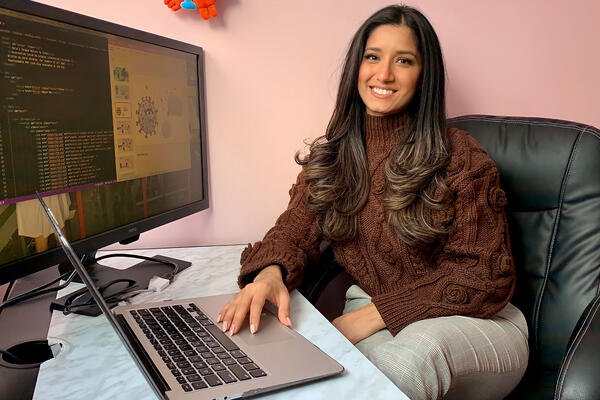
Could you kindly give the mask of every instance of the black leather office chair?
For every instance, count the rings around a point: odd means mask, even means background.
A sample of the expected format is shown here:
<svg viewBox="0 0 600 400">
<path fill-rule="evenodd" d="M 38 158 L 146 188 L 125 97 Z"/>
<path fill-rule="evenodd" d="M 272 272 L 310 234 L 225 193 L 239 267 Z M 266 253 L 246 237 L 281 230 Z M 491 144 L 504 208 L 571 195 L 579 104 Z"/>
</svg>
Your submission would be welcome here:
<svg viewBox="0 0 600 400">
<path fill-rule="evenodd" d="M 449 125 L 465 130 L 479 141 L 496 163 L 501 176 L 501 184 L 508 197 L 507 209 L 513 254 L 517 269 L 517 287 L 511 302 L 523 311 L 529 325 L 530 361 L 525 377 L 509 398 L 533 400 L 549 399 L 574 400 L 600 400 L 600 130 L 583 124 L 550 119 L 477 115 L 467 115 L 449 120 Z M 300 291 L 330 319 L 341 313 L 345 290 L 353 281 L 333 260 L 331 252 L 325 250 L 319 263 L 310 265 Z"/>
</svg>

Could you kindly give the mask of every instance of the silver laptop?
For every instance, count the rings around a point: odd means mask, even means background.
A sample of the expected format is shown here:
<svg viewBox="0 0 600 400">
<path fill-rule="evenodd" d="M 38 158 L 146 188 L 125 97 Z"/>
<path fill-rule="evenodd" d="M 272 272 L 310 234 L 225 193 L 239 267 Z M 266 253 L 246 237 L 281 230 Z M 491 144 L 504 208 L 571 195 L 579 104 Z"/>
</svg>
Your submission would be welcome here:
<svg viewBox="0 0 600 400">
<path fill-rule="evenodd" d="M 101 310 L 117 333 L 144 376 L 160 399 L 232 399 L 250 396 L 340 374 L 344 368 L 298 333 L 279 323 L 273 309 L 266 307 L 261 318 L 260 331 L 253 336 L 245 326 L 238 334 L 231 337 L 223 333 L 216 321 L 217 315 L 225 303 L 235 295 L 231 294 L 117 307 L 111 311 L 61 230 L 52 213 L 39 194 L 37 196 L 49 219 L 65 253 Z"/>
</svg>

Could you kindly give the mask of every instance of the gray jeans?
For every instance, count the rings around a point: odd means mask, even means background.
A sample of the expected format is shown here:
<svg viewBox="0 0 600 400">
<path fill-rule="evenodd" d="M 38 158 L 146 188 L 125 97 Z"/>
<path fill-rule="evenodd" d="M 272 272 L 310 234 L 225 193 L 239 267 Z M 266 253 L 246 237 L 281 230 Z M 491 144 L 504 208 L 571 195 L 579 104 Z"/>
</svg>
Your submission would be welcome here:
<svg viewBox="0 0 600 400">
<path fill-rule="evenodd" d="M 510 303 L 492 318 L 486 319 L 458 316 L 441 317 L 418 321 L 407 326 L 394 337 L 387 329 L 381 330 L 357 343 L 356 347 L 409 397 L 414 400 L 427 399 L 475 399 L 479 400 L 502 399 L 514 389 L 524 374 L 528 360 L 528 330 L 524 315 Z M 371 303 L 371 299 L 360 287 L 353 285 L 347 290 L 344 314 Z"/>
</svg>

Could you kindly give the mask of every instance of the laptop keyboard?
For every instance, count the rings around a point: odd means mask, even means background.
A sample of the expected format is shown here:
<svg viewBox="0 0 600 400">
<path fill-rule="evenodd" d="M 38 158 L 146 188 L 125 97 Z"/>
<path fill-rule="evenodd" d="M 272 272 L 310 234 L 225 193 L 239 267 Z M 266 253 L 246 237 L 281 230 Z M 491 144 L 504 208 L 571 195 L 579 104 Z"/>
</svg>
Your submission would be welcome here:
<svg viewBox="0 0 600 400">
<path fill-rule="evenodd" d="M 249 357 L 194 304 L 190 303 L 187 307 L 180 305 L 156 307 L 129 311 L 185 392 L 266 376 L 265 372 Z"/>
</svg>

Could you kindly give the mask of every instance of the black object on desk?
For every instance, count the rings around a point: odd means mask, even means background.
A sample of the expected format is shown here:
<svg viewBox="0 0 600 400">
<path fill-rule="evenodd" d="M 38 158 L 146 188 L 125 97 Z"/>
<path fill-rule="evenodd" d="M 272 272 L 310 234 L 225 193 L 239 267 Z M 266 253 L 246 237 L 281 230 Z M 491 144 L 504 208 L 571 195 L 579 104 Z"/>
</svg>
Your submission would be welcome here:
<svg viewBox="0 0 600 400">
<path fill-rule="evenodd" d="M 167 276 L 173 272 L 173 267 L 170 265 L 146 260 L 128 268 L 124 269 L 117 269 L 95 263 L 85 267 L 98 288 L 108 287 L 110 283 L 117 282 L 125 285 L 127 290 L 142 289 L 148 288 L 150 279 L 154 276 Z M 89 291 L 85 287 L 53 301 L 50 306 L 51 310 L 65 311 L 65 304 L 71 301 L 77 296 L 81 296 Z M 172 262 L 178 265 L 177 273 L 191 266 L 191 262 L 158 255 L 151 257 L 153 258 Z M 96 306 L 92 307 L 79 308 L 72 311 L 74 313 L 90 316 L 96 316 L 101 314 L 100 309 Z M 116 301 L 107 303 L 112 307 L 117 305 L 120 300 L 115 296 Z"/>
</svg>

